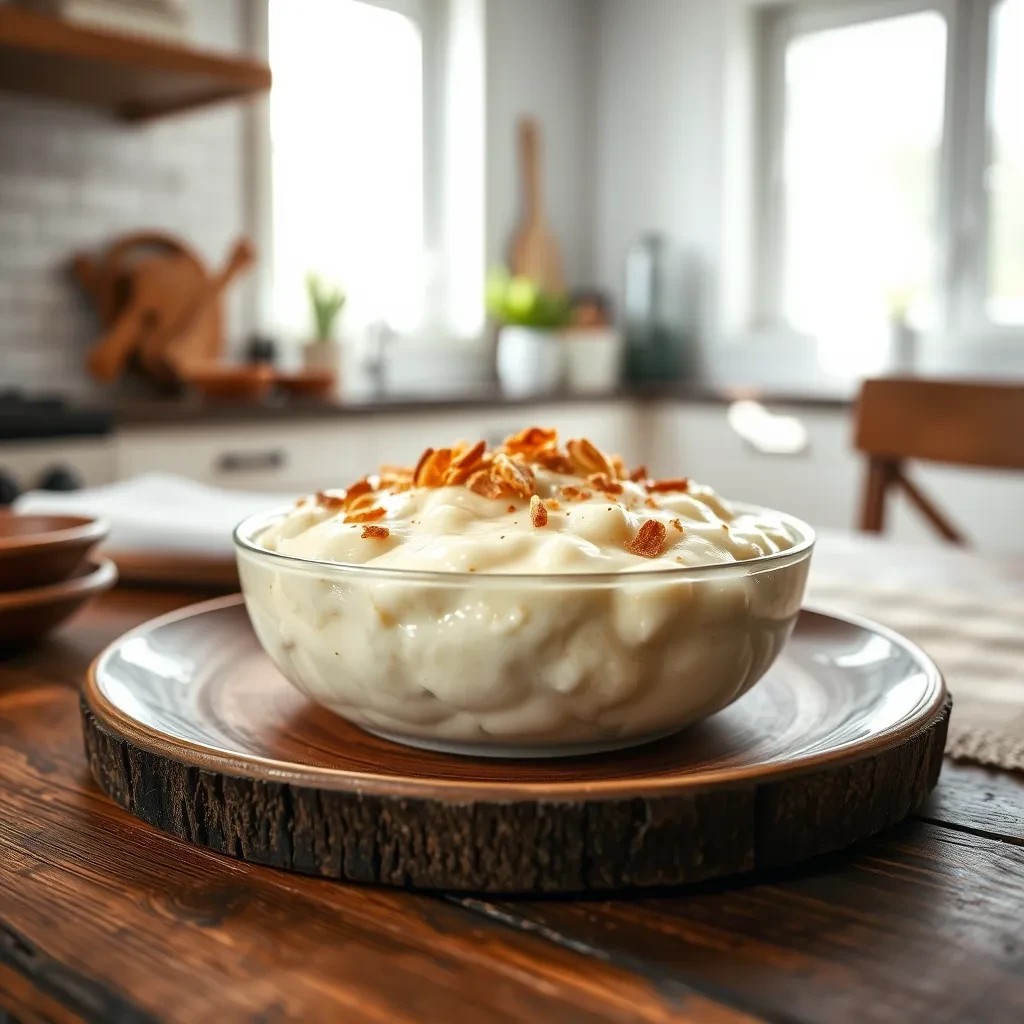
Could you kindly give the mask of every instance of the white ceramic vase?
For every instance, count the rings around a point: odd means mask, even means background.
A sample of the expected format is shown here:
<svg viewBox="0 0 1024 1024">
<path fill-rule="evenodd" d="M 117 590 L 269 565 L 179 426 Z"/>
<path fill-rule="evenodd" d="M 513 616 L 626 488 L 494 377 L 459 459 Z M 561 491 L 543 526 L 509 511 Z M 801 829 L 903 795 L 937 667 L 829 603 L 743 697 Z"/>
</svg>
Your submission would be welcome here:
<svg viewBox="0 0 1024 1024">
<path fill-rule="evenodd" d="M 580 394 L 598 394 L 613 392 L 621 382 L 623 359 L 623 338 L 619 331 L 610 327 L 587 327 L 567 331 L 562 342 L 565 351 L 566 371 L 566 383 L 569 391 Z"/>
<path fill-rule="evenodd" d="M 904 374 L 910 374 L 914 373 L 917 357 L 918 331 L 903 319 L 896 319 L 891 322 L 890 329 L 890 364 L 893 371 Z"/>
<path fill-rule="evenodd" d="M 561 332 L 506 324 L 500 330 L 497 353 L 497 373 L 502 392 L 511 397 L 526 397 L 557 392 L 563 384 L 565 368 L 565 351 Z"/>
</svg>

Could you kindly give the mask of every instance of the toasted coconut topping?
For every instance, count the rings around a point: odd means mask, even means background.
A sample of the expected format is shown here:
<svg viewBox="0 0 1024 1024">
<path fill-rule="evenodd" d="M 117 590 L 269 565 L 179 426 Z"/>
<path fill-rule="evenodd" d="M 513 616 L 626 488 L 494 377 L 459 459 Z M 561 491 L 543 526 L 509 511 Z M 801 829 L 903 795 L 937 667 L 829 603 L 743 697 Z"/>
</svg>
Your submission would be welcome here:
<svg viewBox="0 0 1024 1024">
<path fill-rule="evenodd" d="M 620 455 L 608 455 L 586 438 L 569 439 L 561 448 L 555 429 L 533 426 L 510 436 L 499 446 L 490 450 L 483 439 L 471 444 L 464 441 L 446 448 L 426 448 L 413 468 L 394 465 L 383 466 L 378 476 L 358 480 L 342 494 L 320 491 L 315 496 L 316 504 L 332 512 L 344 512 L 345 523 L 370 524 L 387 515 L 380 498 L 386 493 L 396 494 L 414 488 L 463 487 L 489 500 L 511 500 L 506 509 L 512 515 L 521 507 L 516 502 L 529 501 L 531 524 L 539 528 L 548 525 L 550 512 L 563 508 L 556 496 L 542 500 L 537 491 L 536 470 L 581 479 L 555 486 L 557 495 L 565 502 L 585 502 L 596 494 L 634 508 L 641 500 L 645 506 L 657 510 L 656 494 L 687 491 L 690 482 L 686 477 L 651 480 L 644 465 L 630 472 Z M 645 522 L 626 549 L 646 557 L 655 557 L 665 544 L 666 526 L 658 521 Z M 362 537 L 382 540 L 391 534 L 386 526 L 365 526 Z M 684 532 L 680 519 L 671 519 L 669 526 L 680 533 Z"/>
<path fill-rule="evenodd" d="M 535 492 L 535 477 L 529 466 L 499 452 L 492 463 L 493 471 L 506 486 L 511 496 L 517 497 L 528 500 Z"/>
<path fill-rule="evenodd" d="M 377 481 L 377 490 L 399 493 L 410 489 L 414 486 L 412 476 L 413 470 L 409 469 L 397 472 L 382 470 Z"/>
<path fill-rule="evenodd" d="M 467 480 L 466 488 L 486 498 L 497 499 L 507 495 L 500 479 L 492 472 L 491 468 L 486 468 L 475 471 Z"/>
<path fill-rule="evenodd" d="M 365 478 L 356 482 L 346 489 L 344 500 L 346 508 L 351 509 L 359 499 L 372 495 L 373 488 L 368 478 Z"/>
<path fill-rule="evenodd" d="M 536 425 L 496 442 L 469 438 L 422 451 L 411 467 L 392 465 L 351 484 L 311 494 L 298 509 L 267 530 L 266 548 L 305 557 L 367 562 L 427 571 L 535 573 L 624 572 L 674 568 L 677 555 L 693 565 L 749 558 L 753 552 L 783 550 L 795 543 L 784 521 L 734 508 L 710 488 L 687 478 L 684 465 L 660 476 L 640 467 L 632 472 L 620 456 L 606 452 L 584 437 L 561 439 L 554 429 Z"/>
<path fill-rule="evenodd" d="M 444 485 L 446 475 L 452 460 L 452 448 L 442 448 L 435 450 L 431 450 L 421 458 L 414 476 L 414 483 L 418 486 L 432 487 L 436 488 Z"/>
<path fill-rule="evenodd" d="M 355 499 L 349 501 L 347 498 L 345 507 L 347 511 L 355 511 L 374 506 L 376 499 L 376 495 L 372 493 L 366 493 L 358 495 Z"/>
<path fill-rule="evenodd" d="M 382 507 L 378 506 L 367 510 L 352 512 L 345 516 L 343 522 L 347 524 L 352 523 L 363 523 L 372 522 L 385 516 L 386 510 Z"/>
<path fill-rule="evenodd" d="M 660 554 L 666 538 L 667 530 L 663 523 L 655 520 L 647 520 L 642 525 L 633 540 L 626 545 L 628 551 L 639 556 L 654 558 Z"/>
<path fill-rule="evenodd" d="M 543 449 L 554 448 L 557 443 L 557 433 L 554 429 L 533 426 L 523 430 L 506 438 L 503 446 L 507 453 L 519 452 L 527 454 L 531 454 Z"/>
<path fill-rule="evenodd" d="M 546 526 L 549 518 L 548 511 L 545 505 L 535 493 L 530 500 L 530 510 L 532 526 L 540 528 Z"/>
<path fill-rule="evenodd" d="M 623 493 L 623 487 L 618 481 L 610 478 L 607 473 L 594 473 L 587 476 L 587 481 L 595 490 L 599 490 L 608 495 L 615 496 L 619 495 Z"/>
<path fill-rule="evenodd" d="M 434 453 L 434 449 L 428 447 L 421 455 L 414 470 L 412 475 L 414 485 L 421 486 L 424 469 L 426 465 Z"/>
<path fill-rule="evenodd" d="M 587 439 L 570 439 L 566 446 L 575 471 L 584 476 L 594 473 L 610 474 L 612 469 L 606 456 Z"/>
<path fill-rule="evenodd" d="M 564 498 L 571 501 L 584 501 L 592 497 L 592 492 L 587 490 L 570 485 L 561 488 L 561 493 Z"/>
<path fill-rule="evenodd" d="M 689 478 L 677 478 L 675 479 L 665 479 L 648 481 L 646 486 L 649 492 L 653 493 L 666 492 L 686 492 L 689 487 Z"/>
<path fill-rule="evenodd" d="M 343 495 L 338 495 L 330 494 L 324 491 L 318 491 L 315 495 L 315 501 L 317 505 L 331 510 L 340 510 L 346 508 L 346 497 Z"/>
<path fill-rule="evenodd" d="M 573 473 L 573 463 L 567 455 L 554 448 L 539 450 L 535 455 L 535 461 L 544 468 L 552 472 L 568 475 Z"/>
<path fill-rule="evenodd" d="M 486 451 L 486 442 L 481 440 L 471 447 L 465 449 L 452 458 L 451 463 L 445 475 L 444 486 L 452 486 L 465 483 L 476 469 L 482 465 Z"/>
</svg>

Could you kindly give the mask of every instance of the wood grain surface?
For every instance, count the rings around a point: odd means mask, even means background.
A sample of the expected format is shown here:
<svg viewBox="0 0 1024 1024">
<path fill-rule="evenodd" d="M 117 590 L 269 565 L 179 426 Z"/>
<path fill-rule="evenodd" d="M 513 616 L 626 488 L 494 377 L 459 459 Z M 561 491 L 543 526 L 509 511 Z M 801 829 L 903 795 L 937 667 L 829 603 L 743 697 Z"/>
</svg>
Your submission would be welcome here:
<svg viewBox="0 0 1024 1024">
<path fill-rule="evenodd" d="M 122 32 L 111 32 L 79 25 L 72 21 L 4 4 L 0 6 L 0 89 L 89 105 L 127 121 L 142 121 L 229 100 L 253 96 L 270 89 L 271 68 L 253 58 L 215 53 Z"/>
<path fill-rule="evenodd" d="M 237 589 L 239 584 L 236 560 L 232 556 L 222 557 L 188 553 L 131 551 L 114 551 L 104 552 L 117 566 L 120 580 L 126 584 L 152 586 L 167 588 L 187 587 L 193 590 L 207 590 L 214 593 Z"/>
<path fill-rule="evenodd" d="M 578 953 L 549 949 L 537 936 L 516 936 L 470 912 L 435 899 L 306 880 L 246 865 L 179 842 L 135 822 L 91 785 L 81 747 L 76 691 L 62 681 L 20 673 L 10 665 L 0 671 L 0 746 L 4 751 L 0 806 L 0 969 L 31 984 L 0 986 L 0 1004 L 14 1013 L 55 1003 L 72 1019 L 116 1021 L 283 1020 L 415 1021 L 420 1020 L 543 1020 L 588 1021 L 744 1020 L 679 987 L 668 1000 L 646 983 L 614 969 L 592 977 Z"/>
<path fill-rule="evenodd" d="M 196 599 L 192 592 L 115 590 L 80 613 L 71 626 L 36 651 L 0 661 L 0 1020 L 69 1022 L 318 1021 L 392 1022 L 695 1021 L 712 1023 L 763 1020 L 800 1024 L 927 1021 L 1016 1022 L 1024 1017 L 1024 873 L 1021 869 L 1023 782 L 1016 776 L 949 764 L 921 815 L 842 854 L 827 855 L 803 867 L 632 898 L 507 900 L 420 895 L 341 884 L 257 867 L 190 846 L 135 820 L 101 794 L 89 777 L 79 732 L 77 687 L 91 658 L 116 635 L 147 618 Z"/>
<path fill-rule="evenodd" d="M 862 845 L 856 858 L 826 858 L 807 870 L 774 875 L 754 885 L 713 886 L 681 895 L 590 903 L 490 903 L 478 900 L 461 902 L 494 920 L 541 934 L 566 948 L 583 949 L 613 965 L 633 970 L 653 984 L 690 984 L 698 977 L 704 990 L 733 1005 L 756 1006 L 773 1020 L 793 1021 L 824 1019 L 837 1024 L 900 1020 L 943 1024 L 1024 1020 L 1024 928 L 1019 915 L 1024 902 L 1024 850 L 915 821 Z"/>
<path fill-rule="evenodd" d="M 938 672 L 882 634 L 814 612 L 804 612 L 786 653 L 753 692 L 714 719 L 661 742 L 601 756 L 550 760 L 469 759 L 402 746 L 371 736 L 305 699 L 284 679 L 261 650 L 237 598 L 206 603 L 133 634 L 94 665 L 83 694 L 83 720 L 89 764 L 102 789 L 130 812 L 177 837 L 250 861 L 321 876 L 406 887 L 487 892 L 577 892 L 677 884 L 790 863 L 849 844 L 896 822 L 920 805 L 933 787 L 941 765 L 949 708 Z"/>
</svg>

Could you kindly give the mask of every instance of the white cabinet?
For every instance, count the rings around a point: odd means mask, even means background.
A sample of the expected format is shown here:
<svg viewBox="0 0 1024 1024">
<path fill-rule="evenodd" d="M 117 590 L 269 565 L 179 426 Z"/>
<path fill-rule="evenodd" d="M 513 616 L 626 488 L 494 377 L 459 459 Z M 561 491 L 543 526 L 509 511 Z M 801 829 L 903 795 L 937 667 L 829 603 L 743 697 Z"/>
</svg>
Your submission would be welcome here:
<svg viewBox="0 0 1024 1024">
<path fill-rule="evenodd" d="M 122 428 L 112 438 L 0 443 L 0 465 L 26 489 L 35 485 L 45 470 L 62 465 L 72 469 L 91 487 L 149 472 L 167 472 L 221 487 L 297 495 L 322 488 L 344 486 L 384 463 L 413 464 L 426 446 L 483 438 L 493 445 L 511 432 L 533 424 L 557 427 L 562 437 L 588 437 L 607 451 L 621 453 L 630 466 L 646 464 L 656 476 L 689 476 L 713 486 L 729 498 L 787 510 L 821 528 L 850 530 L 856 523 L 863 464 L 853 447 L 850 410 L 773 406 L 771 411 L 796 417 L 806 428 L 809 445 L 798 455 L 765 455 L 743 440 L 729 425 L 727 404 L 662 401 L 599 400 L 565 404 L 543 402 L 454 410 L 444 408 L 341 415 L 299 422 L 272 420 L 236 424 Z M 980 548 L 1024 551 L 1020 522 L 1024 521 L 1024 476 L 914 464 L 910 471 Z M 907 541 L 937 541 L 921 518 L 899 498 L 893 504 L 890 534 Z"/>
<path fill-rule="evenodd" d="M 864 465 L 862 457 L 853 449 L 852 411 L 845 409 L 810 409 L 803 407 L 771 406 L 772 411 L 798 418 L 808 431 L 808 448 L 798 455 L 765 455 L 740 438 L 728 423 L 726 404 L 663 403 L 654 408 L 650 468 L 661 475 L 686 475 L 707 483 L 731 499 L 766 505 L 796 514 L 818 528 L 848 530 L 856 527 Z M 908 471 L 962 527 L 972 543 L 983 550 L 1024 550 L 1020 524 L 1024 519 L 1024 476 L 1018 473 L 974 470 L 916 463 Z M 941 543 L 912 506 L 899 496 L 892 500 L 887 535 L 906 542 Z"/>
<path fill-rule="evenodd" d="M 362 444 L 366 431 L 360 426 L 348 431 L 343 420 L 333 419 L 300 424 L 272 423 L 250 425 L 134 428 L 120 431 L 117 442 L 118 475 L 123 479 L 149 472 L 168 473 L 226 488 L 292 493 L 315 490 L 357 477 L 362 471 Z"/>
<path fill-rule="evenodd" d="M 826 410 L 773 406 L 771 411 L 797 417 L 807 430 L 808 445 L 796 455 L 767 455 L 757 450 L 735 432 L 728 422 L 726 404 L 663 403 L 653 410 L 655 442 L 651 454 L 651 470 L 657 474 L 689 476 L 711 486 L 733 500 L 751 502 L 787 511 L 820 526 L 847 529 L 854 525 L 861 464 L 852 448 L 849 413 L 844 410 Z"/>
<path fill-rule="evenodd" d="M 556 428 L 562 438 L 587 437 L 608 451 L 620 453 L 628 460 L 640 459 L 644 449 L 643 436 L 646 417 L 640 405 L 626 401 L 596 401 L 567 404 L 544 403 L 452 412 L 422 412 L 410 415 L 382 414 L 376 417 L 375 442 L 380 462 L 413 462 L 427 445 L 447 444 L 457 440 L 474 441 L 482 438 L 492 445 L 526 426 L 536 425 Z"/>
<path fill-rule="evenodd" d="M 87 486 L 96 486 L 112 482 L 117 478 L 117 464 L 114 439 L 110 438 L 70 438 L 58 440 L 41 440 L 10 442 L 0 442 L 0 470 L 11 476 L 23 490 L 34 489 L 44 472 L 59 467 L 67 467 Z"/>
<path fill-rule="evenodd" d="M 280 422 L 174 427 L 122 428 L 117 437 L 117 473 L 122 479 L 148 472 L 167 472 L 221 487 L 293 493 L 343 486 L 385 463 L 413 465 L 426 446 L 483 438 L 493 444 L 525 425 L 556 426 L 564 437 L 587 436 L 608 450 L 621 452 L 630 462 L 643 459 L 645 417 L 642 408 L 630 402 L 591 402 L 566 405 L 545 404 L 474 409 L 355 414 L 299 423 Z"/>
</svg>

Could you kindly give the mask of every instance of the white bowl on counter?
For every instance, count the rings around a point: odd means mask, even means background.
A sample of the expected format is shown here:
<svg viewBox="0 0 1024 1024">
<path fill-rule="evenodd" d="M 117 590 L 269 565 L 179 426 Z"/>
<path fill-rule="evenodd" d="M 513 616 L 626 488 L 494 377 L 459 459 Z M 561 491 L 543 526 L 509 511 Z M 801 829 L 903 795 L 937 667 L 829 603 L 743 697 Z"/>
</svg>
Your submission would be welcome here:
<svg viewBox="0 0 1024 1024">
<path fill-rule="evenodd" d="M 794 538 L 792 548 L 749 560 L 667 570 L 607 573 L 530 575 L 417 571 L 313 560 L 268 550 L 260 545 L 260 535 L 287 513 L 251 517 L 234 531 L 243 594 L 257 637 L 280 671 L 306 696 L 370 732 L 401 743 L 460 754 L 512 757 L 566 756 L 631 746 L 671 734 L 724 708 L 745 693 L 764 675 L 787 641 L 800 610 L 814 541 L 813 530 L 796 518 L 746 506 L 740 510 L 774 515 Z"/>
<path fill-rule="evenodd" d="M 513 325 L 503 325 L 499 332 L 497 352 L 497 373 L 502 392 L 508 397 L 523 398 L 558 392 L 564 384 L 566 355 L 563 332 Z"/>
<path fill-rule="evenodd" d="M 614 391 L 621 384 L 624 353 L 623 335 L 613 327 L 592 327 L 588 328 L 575 328 L 565 332 L 562 342 L 565 358 L 565 383 L 568 391 L 577 394 L 606 394 Z"/>
</svg>

